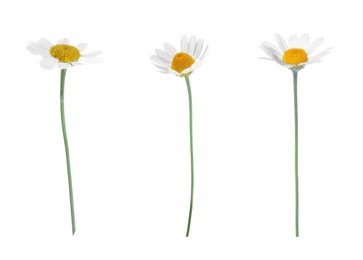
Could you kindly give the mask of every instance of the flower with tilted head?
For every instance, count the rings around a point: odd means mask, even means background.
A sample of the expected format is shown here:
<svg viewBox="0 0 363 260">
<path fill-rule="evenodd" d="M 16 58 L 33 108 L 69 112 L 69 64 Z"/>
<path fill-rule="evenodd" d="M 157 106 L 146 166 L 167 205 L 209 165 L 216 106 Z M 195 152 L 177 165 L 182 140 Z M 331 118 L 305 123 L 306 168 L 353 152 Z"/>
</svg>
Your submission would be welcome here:
<svg viewBox="0 0 363 260">
<path fill-rule="evenodd" d="M 278 34 L 276 34 L 275 37 L 279 49 L 275 45 L 268 42 L 262 42 L 260 48 L 270 57 L 263 59 L 273 60 L 279 64 L 293 70 L 299 70 L 305 67 L 305 65 L 320 62 L 322 57 L 330 53 L 331 47 L 319 53 L 314 56 L 309 57 L 321 44 L 323 42 L 324 38 L 321 37 L 314 41 L 309 45 L 309 35 L 307 34 L 302 35 L 300 39 L 295 35 L 291 35 L 287 44 L 285 40 Z"/>
<path fill-rule="evenodd" d="M 186 237 L 190 236 L 189 235 L 191 223 L 193 207 L 194 181 L 194 167 L 193 144 L 193 131 L 192 101 L 192 94 L 189 76 L 193 72 L 201 65 L 206 55 L 208 45 L 203 52 L 203 40 L 201 39 L 197 40 L 193 34 L 189 40 L 185 35 L 181 39 L 181 50 L 179 53 L 170 43 L 164 43 L 164 50 L 158 49 L 155 50 L 156 54 L 151 56 L 152 63 L 158 68 L 159 68 L 161 73 L 172 74 L 180 77 L 184 77 L 187 86 L 189 102 L 189 127 L 190 141 L 191 185 L 191 189 L 189 213 Z"/>
<path fill-rule="evenodd" d="M 45 69 L 53 69 L 57 65 L 61 69 L 67 69 L 73 66 L 78 65 L 86 64 L 95 63 L 102 61 L 98 56 L 103 52 L 99 51 L 95 51 L 87 54 L 81 54 L 86 48 L 88 43 L 81 43 L 76 46 L 69 45 L 69 41 L 65 38 L 58 41 L 56 45 L 53 45 L 48 39 L 42 38 L 35 42 L 29 41 L 27 48 L 31 53 L 35 55 L 39 55 L 43 58 L 40 62 L 40 66 Z"/>
<path fill-rule="evenodd" d="M 203 47 L 203 42 L 202 38 L 197 41 L 195 36 L 193 35 L 188 39 L 185 35 L 181 39 L 181 50 L 179 53 L 170 43 L 164 43 L 164 50 L 158 49 L 155 50 L 156 54 L 151 56 L 152 63 L 161 70 L 159 71 L 166 74 L 173 74 L 182 77 L 190 74 L 198 68 L 202 63 L 206 55 L 205 56 L 208 46 L 207 46 L 202 55 Z"/>
</svg>

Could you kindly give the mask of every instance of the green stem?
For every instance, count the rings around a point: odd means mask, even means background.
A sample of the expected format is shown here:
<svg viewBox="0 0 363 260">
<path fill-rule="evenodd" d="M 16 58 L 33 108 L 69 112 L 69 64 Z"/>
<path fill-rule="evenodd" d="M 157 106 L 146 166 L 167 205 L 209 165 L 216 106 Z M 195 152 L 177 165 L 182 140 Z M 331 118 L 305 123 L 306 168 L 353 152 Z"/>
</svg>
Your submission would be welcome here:
<svg viewBox="0 0 363 260">
<path fill-rule="evenodd" d="M 70 206 L 71 210 L 72 230 L 72 231 L 73 236 L 76 230 L 74 209 L 73 196 L 72 181 L 71 172 L 70 159 L 68 143 L 66 129 L 66 127 L 64 109 L 64 86 L 66 73 L 66 69 L 62 69 L 61 72 L 61 81 L 60 86 L 61 84 L 60 97 L 60 102 L 61 118 L 63 135 L 65 148 L 67 164 L 67 168 L 68 180 L 69 190 Z"/>
<path fill-rule="evenodd" d="M 295 215 L 296 213 L 296 220 L 295 218 L 296 224 L 296 237 L 299 237 L 299 195 L 298 174 L 298 110 L 297 89 L 297 83 L 298 71 L 293 70 L 294 92 L 294 102 L 295 122 L 295 186 L 296 206 L 296 210 Z"/>
<path fill-rule="evenodd" d="M 189 235 L 191 220 L 192 216 L 193 204 L 194 184 L 194 168 L 193 149 L 193 141 L 192 122 L 192 96 L 190 84 L 189 77 L 187 74 L 185 77 L 188 91 L 189 103 L 189 114 L 190 124 L 189 122 L 190 128 L 190 146 L 191 166 L 191 188 L 190 207 L 189 214 L 187 231 L 186 233 L 186 237 L 190 236 Z"/>
</svg>

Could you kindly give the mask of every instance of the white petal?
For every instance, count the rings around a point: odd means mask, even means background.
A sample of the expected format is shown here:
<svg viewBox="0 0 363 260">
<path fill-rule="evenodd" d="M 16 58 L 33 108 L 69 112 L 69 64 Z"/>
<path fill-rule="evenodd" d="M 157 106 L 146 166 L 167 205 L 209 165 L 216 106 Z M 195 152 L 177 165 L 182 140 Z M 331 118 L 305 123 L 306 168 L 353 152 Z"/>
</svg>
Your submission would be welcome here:
<svg viewBox="0 0 363 260">
<path fill-rule="evenodd" d="M 295 65 L 287 64 L 282 65 L 290 69 L 291 68 L 301 66 L 299 65 Z"/>
<path fill-rule="evenodd" d="M 309 62 L 303 62 L 298 64 L 298 66 L 304 66 L 308 64 L 314 63 L 315 62 L 311 62 L 307 61 Z"/>
<path fill-rule="evenodd" d="M 177 53 L 177 49 L 176 51 L 175 47 L 168 43 L 164 43 L 163 46 L 166 52 L 170 57 L 175 57 L 173 56 Z"/>
<path fill-rule="evenodd" d="M 262 59 L 269 60 L 273 61 L 273 59 L 264 57 L 259 57 L 259 59 Z"/>
<path fill-rule="evenodd" d="M 44 49 L 39 49 L 39 53 L 42 58 L 53 58 L 55 57 L 51 56 L 49 52 L 42 50 Z"/>
<path fill-rule="evenodd" d="M 69 42 L 67 38 L 62 38 L 64 39 L 58 40 L 57 44 L 65 44 L 69 45 Z"/>
<path fill-rule="evenodd" d="M 295 35 L 291 35 L 289 39 L 289 48 L 297 48 L 298 46 L 299 40 L 297 36 Z"/>
<path fill-rule="evenodd" d="M 191 71 L 194 71 L 202 65 L 203 61 L 201 60 L 199 60 L 196 62 L 190 67 Z"/>
<path fill-rule="evenodd" d="M 273 51 L 269 48 L 263 45 L 261 45 L 260 48 L 261 49 L 270 57 L 272 57 L 273 53 Z"/>
<path fill-rule="evenodd" d="M 103 51 L 98 51 L 100 50 L 89 53 L 85 54 L 81 54 L 81 57 L 95 57 L 101 54 L 102 52 Z"/>
<path fill-rule="evenodd" d="M 307 65 L 316 63 L 320 63 L 322 61 L 320 59 L 318 60 L 305 62 L 304 65 Z"/>
<path fill-rule="evenodd" d="M 187 53 L 188 51 L 188 40 L 186 36 L 183 36 L 181 39 L 181 52 L 183 52 Z"/>
<path fill-rule="evenodd" d="M 44 48 L 43 50 L 42 48 L 38 50 L 41 57 L 46 58 L 53 58 L 55 57 L 51 56 L 49 52 L 44 50 Z"/>
<path fill-rule="evenodd" d="M 322 37 L 315 40 L 315 41 L 310 44 L 310 45 L 306 50 L 306 52 L 308 55 L 314 52 L 321 44 L 324 40 L 324 38 Z"/>
<path fill-rule="evenodd" d="M 196 69 L 192 69 L 191 67 L 186 69 L 185 69 L 180 73 L 183 75 L 188 73 L 191 72 L 192 72 Z"/>
<path fill-rule="evenodd" d="M 191 55 L 195 58 L 193 59 L 198 59 L 202 51 L 203 47 L 203 40 L 201 39 L 199 39 L 196 44 L 194 55 Z"/>
<path fill-rule="evenodd" d="M 44 58 L 39 62 L 40 66 L 44 69 L 53 69 L 56 65 L 58 62 L 58 60 L 54 58 Z"/>
<path fill-rule="evenodd" d="M 103 58 L 99 57 L 90 57 L 82 58 L 82 57 L 77 61 L 83 64 L 94 64 L 103 62 Z"/>
<path fill-rule="evenodd" d="M 188 53 L 192 56 L 193 56 L 196 44 L 196 36 L 194 35 L 192 35 L 189 41 L 189 48 Z"/>
<path fill-rule="evenodd" d="M 171 63 L 172 61 L 171 57 L 165 52 L 163 50 L 157 49 L 155 51 L 157 55 L 161 58 L 166 62 Z"/>
<path fill-rule="evenodd" d="M 198 63 L 200 64 L 195 64 L 195 66 L 193 66 L 191 67 L 192 71 L 194 71 L 199 68 L 202 64 L 203 63 Z M 193 64 L 193 65 L 194 65 L 194 64 Z"/>
<path fill-rule="evenodd" d="M 68 63 L 59 62 L 58 65 L 57 63 L 58 68 L 63 69 L 67 69 L 71 67 L 72 67 L 72 65 Z"/>
<path fill-rule="evenodd" d="M 155 66 L 159 69 L 163 71 L 167 71 L 170 69 L 168 68 L 154 64 L 153 65 Z"/>
<path fill-rule="evenodd" d="M 184 74 L 189 72 L 194 71 L 202 65 L 203 61 L 204 60 L 199 59 L 201 60 L 196 61 L 191 67 L 184 70 L 183 70 L 181 74 Z"/>
<path fill-rule="evenodd" d="M 79 62 L 72 62 L 72 65 L 74 66 L 85 65 Z"/>
<path fill-rule="evenodd" d="M 170 67 L 170 63 L 167 62 L 158 56 L 157 55 L 153 55 L 149 58 L 151 59 L 153 63 L 155 63 L 160 66 L 168 68 Z"/>
<path fill-rule="evenodd" d="M 87 47 L 87 43 L 81 43 L 76 46 L 76 47 L 80 52 L 84 51 Z"/>
<path fill-rule="evenodd" d="M 309 44 L 309 36 L 308 34 L 304 34 L 300 39 L 298 45 L 298 47 L 303 49 L 306 50 L 308 48 Z"/>
<path fill-rule="evenodd" d="M 49 49 L 53 46 L 51 42 L 45 38 L 42 38 L 37 41 L 38 46 L 44 50 L 49 51 Z"/>
<path fill-rule="evenodd" d="M 168 67 L 153 61 L 152 60 L 152 64 L 160 69 L 162 69 L 166 70 L 170 69 L 170 66 L 168 66 Z"/>
<path fill-rule="evenodd" d="M 280 47 L 281 51 L 284 52 L 288 49 L 288 46 L 285 40 L 278 34 L 276 34 L 275 37 L 279 47 Z"/>
<path fill-rule="evenodd" d="M 172 60 L 174 56 L 169 54 L 169 53 L 163 50 L 159 49 L 155 49 L 155 53 L 156 51 L 157 50 L 164 53 L 170 60 Z"/>
<path fill-rule="evenodd" d="M 263 41 L 261 44 L 260 48 L 266 52 L 268 54 L 272 54 L 270 55 L 268 56 L 274 55 L 278 56 L 282 56 L 282 52 L 273 44 L 268 42 Z"/>
<path fill-rule="evenodd" d="M 182 75 L 178 72 L 174 70 L 170 69 L 169 72 L 169 73 L 177 76 L 181 76 Z"/>
<path fill-rule="evenodd" d="M 36 42 L 28 41 L 27 49 L 33 54 L 35 55 L 39 55 L 39 50 L 38 50 L 39 48 L 37 43 Z"/>
<path fill-rule="evenodd" d="M 308 61 L 311 62 L 312 62 L 316 61 L 330 53 L 330 52 L 332 48 L 328 48 L 330 49 L 327 49 L 321 52 L 314 56 L 310 57 L 309 57 Z"/>
<path fill-rule="evenodd" d="M 283 66 L 285 65 L 285 62 L 284 62 L 276 56 L 274 54 L 272 57 L 274 61 Z"/>
<path fill-rule="evenodd" d="M 260 48 L 261 49 L 270 57 L 274 54 L 273 53 L 272 49 L 264 45 L 261 45 Z"/>
<path fill-rule="evenodd" d="M 162 64 L 160 64 L 154 61 L 152 61 L 152 64 L 159 68 L 168 69 L 170 69 L 170 66 L 166 66 Z"/>
<path fill-rule="evenodd" d="M 170 74 L 169 71 L 159 70 L 161 71 L 157 71 L 164 74 Z"/>
<path fill-rule="evenodd" d="M 200 60 L 203 60 L 206 53 L 208 49 L 208 46 L 206 46 L 206 48 L 203 54 L 200 58 Z"/>
<path fill-rule="evenodd" d="M 42 38 L 36 42 L 33 46 L 37 48 L 38 54 L 44 58 L 48 58 L 50 57 L 49 50 L 52 46 L 51 42 L 44 38 Z"/>
</svg>

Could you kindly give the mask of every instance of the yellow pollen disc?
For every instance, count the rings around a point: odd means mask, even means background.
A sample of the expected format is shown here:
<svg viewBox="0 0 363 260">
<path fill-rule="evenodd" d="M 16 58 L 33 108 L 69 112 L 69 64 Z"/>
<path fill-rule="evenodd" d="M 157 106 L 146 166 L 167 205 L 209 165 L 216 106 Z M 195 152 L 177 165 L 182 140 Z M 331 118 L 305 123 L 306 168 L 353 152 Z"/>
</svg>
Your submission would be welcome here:
<svg viewBox="0 0 363 260">
<path fill-rule="evenodd" d="M 286 63 L 292 65 L 297 65 L 301 63 L 306 62 L 308 61 L 308 57 L 305 51 L 306 50 L 304 50 L 300 48 L 292 48 L 287 50 L 286 50 L 283 55 L 282 60 Z"/>
<path fill-rule="evenodd" d="M 193 57 L 188 54 L 183 52 L 178 52 L 174 57 L 172 61 L 171 68 L 172 69 L 180 73 L 184 70 L 191 67 L 194 63 L 195 61 Z"/>
<path fill-rule="evenodd" d="M 50 55 L 57 59 L 61 62 L 66 63 L 77 61 L 80 57 L 80 51 L 75 47 L 70 45 L 64 44 L 59 44 L 52 46 L 49 51 Z"/>
</svg>

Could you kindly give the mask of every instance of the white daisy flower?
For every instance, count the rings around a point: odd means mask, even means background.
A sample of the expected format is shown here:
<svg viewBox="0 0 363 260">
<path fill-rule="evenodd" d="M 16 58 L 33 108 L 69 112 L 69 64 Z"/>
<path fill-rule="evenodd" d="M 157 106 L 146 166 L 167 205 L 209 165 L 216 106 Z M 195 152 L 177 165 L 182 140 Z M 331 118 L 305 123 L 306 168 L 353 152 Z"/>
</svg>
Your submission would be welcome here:
<svg viewBox="0 0 363 260">
<path fill-rule="evenodd" d="M 45 69 L 52 69 L 56 66 L 61 69 L 67 69 L 73 66 L 78 65 L 96 63 L 103 61 L 99 57 L 95 57 L 103 53 L 100 51 L 96 51 L 86 54 L 81 54 L 86 48 L 88 43 L 81 43 L 76 46 L 69 45 L 69 41 L 65 38 L 58 41 L 56 45 L 53 45 L 48 39 L 42 38 L 35 42 L 29 41 L 27 48 L 31 53 L 35 55 L 39 55 L 43 58 L 40 62 L 40 66 Z"/>
<path fill-rule="evenodd" d="M 260 48 L 270 57 L 263 59 L 273 60 L 279 64 L 293 70 L 299 70 L 305 67 L 305 65 L 320 62 L 322 57 L 330 53 L 331 47 L 325 50 L 314 56 L 310 56 L 321 44 L 325 38 L 319 38 L 310 44 L 309 43 L 309 35 L 307 34 L 302 35 L 300 39 L 295 35 L 291 35 L 287 44 L 285 40 L 278 34 L 276 34 L 275 37 L 278 47 L 271 43 L 267 42 L 262 42 Z"/>
<path fill-rule="evenodd" d="M 168 43 L 163 43 L 164 50 L 158 49 L 155 50 L 156 54 L 151 56 L 152 63 L 161 70 L 159 71 L 166 74 L 173 74 L 177 76 L 183 77 L 190 74 L 198 68 L 202 63 L 206 55 L 208 47 L 207 45 L 202 55 L 203 46 L 203 42 L 202 38 L 197 41 L 195 36 L 193 35 L 188 39 L 185 35 L 181 39 L 181 52 L 177 52 L 177 51 L 172 45 Z"/>
</svg>

